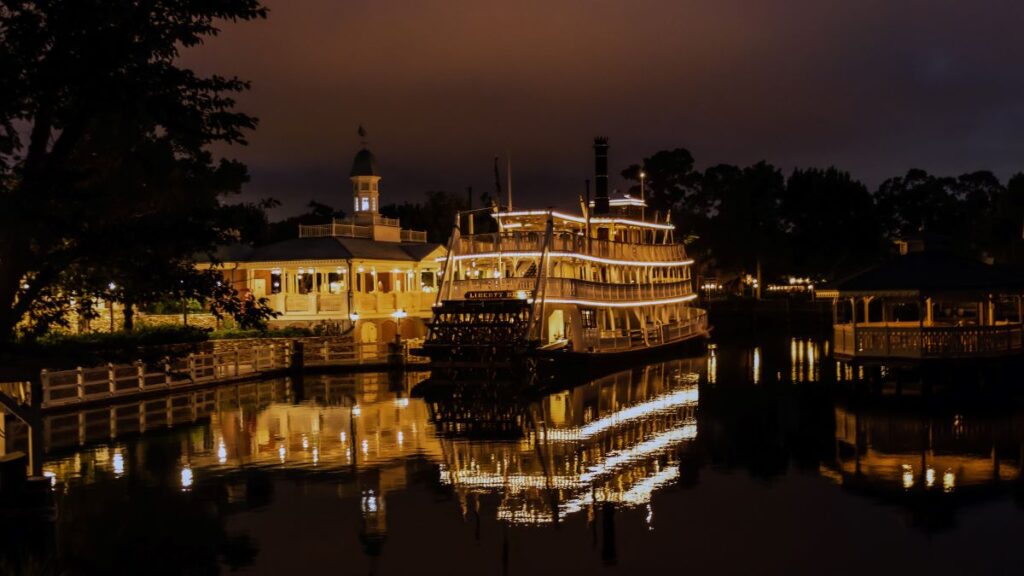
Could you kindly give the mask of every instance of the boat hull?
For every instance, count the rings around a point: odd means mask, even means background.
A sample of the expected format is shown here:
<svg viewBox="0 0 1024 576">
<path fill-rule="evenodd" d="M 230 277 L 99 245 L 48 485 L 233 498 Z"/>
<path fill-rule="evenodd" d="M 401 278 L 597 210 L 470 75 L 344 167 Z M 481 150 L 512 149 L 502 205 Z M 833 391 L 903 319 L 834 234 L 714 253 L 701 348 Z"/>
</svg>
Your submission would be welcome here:
<svg viewBox="0 0 1024 576">
<path fill-rule="evenodd" d="M 697 354 L 705 352 L 711 331 L 703 331 L 676 340 L 659 344 L 614 351 L 600 352 L 558 350 L 551 351 L 539 350 L 532 351 L 531 355 L 536 361 L 537 368 L 540 372 L 555 376 L 571 373 L 576 374 L 595 375 L 622 368 L 645 361 L 663 359 L 671 355 L 682 354 Z"/>
</svg>

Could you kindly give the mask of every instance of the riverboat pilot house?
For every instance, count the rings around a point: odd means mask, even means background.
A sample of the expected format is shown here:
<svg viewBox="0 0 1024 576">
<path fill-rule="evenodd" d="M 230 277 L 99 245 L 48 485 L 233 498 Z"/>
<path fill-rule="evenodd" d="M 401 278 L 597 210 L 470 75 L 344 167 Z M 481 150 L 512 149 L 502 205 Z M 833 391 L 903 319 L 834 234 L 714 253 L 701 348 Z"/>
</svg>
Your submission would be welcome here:
<svg viewBox="0 0 1024 576">
<path fill-rule="evenodd" d="M 426 232 L 402 229 L 399 221 L 379 214 L 379 185 L 381 178 L 374 155 L 364 146 L 355 156 L 350 175 L 354 200 L 352 217 L 316 225 L 300 225 L 298 238 L 254 248 L 233 249 L 221 255 L 225 278 L 244 293 L 268 298 L 271 306 L 282 315 L 271 322 L 272 327 L 329 325 L 345 330 L 351 328 L 358 342 L 387 342 L 399 334 L 404 338 L 419 338 L 425 335 L 426 327 L 436 296 L 440 267 L 446 252 L 442 245 L 427 243 Z"/>
</svg>

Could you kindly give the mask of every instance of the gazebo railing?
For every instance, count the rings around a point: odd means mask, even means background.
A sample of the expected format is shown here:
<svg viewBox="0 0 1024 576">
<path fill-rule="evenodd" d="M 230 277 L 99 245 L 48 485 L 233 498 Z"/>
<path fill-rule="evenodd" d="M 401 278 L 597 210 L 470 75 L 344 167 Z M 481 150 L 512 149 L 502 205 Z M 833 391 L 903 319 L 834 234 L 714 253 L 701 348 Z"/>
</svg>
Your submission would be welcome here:
<svg viewBox="0 0 1024 576">
<path fill-rule="evenodd" d="M 1003 355 L 1022 351 L 1022 324 L 1008 323 L 988 326 L 911 326 L 904 324 L 844 324 L 835 326 L 833 346 L 837 355 L 850 357 L 899 358 L 957 358 L 977 356 Z"/>
</svg>

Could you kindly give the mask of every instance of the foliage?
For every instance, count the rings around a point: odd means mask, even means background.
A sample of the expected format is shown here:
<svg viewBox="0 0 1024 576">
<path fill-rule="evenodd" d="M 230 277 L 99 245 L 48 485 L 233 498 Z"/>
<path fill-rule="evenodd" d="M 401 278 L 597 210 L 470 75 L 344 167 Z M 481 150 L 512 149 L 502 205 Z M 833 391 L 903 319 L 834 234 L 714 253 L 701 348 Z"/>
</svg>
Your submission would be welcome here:
<svg viewBox="0 0 1024 576">
<path fill-rule="evenodd" d="M 694 171 L 694 159 L 688 150 L 680 148 L 670 150 L 660 151 L 643 160 L 643 165 L 631 165 L 622 171 L 622 177 L 637 183 L 627 191 L 634 197 L 640 197 L 639 184 L 641 169 L 644 174 L 644 195 L 650 208 L 657 210 L 668 210 L 699 211 L 701 203 L 695 203 L 700 190 L 699 181 L 701 173 Z"/>
<path fill-rule="evenodd" d="M 865 268 L 886 254 L 881 225 L 876 217 L 872 196 L 863 184 L 855 180 L 847 173 L 832 167 L 825 170 L 812 168 L 794 170 L 787 181 L 781 205 L 781 210 L 792 256 L 789 268 L 792 274 L 800 276 L 834 278 L 847 272 Z"/>
<path fill-rule="evenodd" d="M 262 244 L 271 243 L 298 238 L 300 225 L 322 224 L 328 223 L 333 219 L 343 219 L 346 214 L 343 210 L 335 208 L 329 205 L 315 201 L 310 201 L 307 206 L 308 210 L 304 213 L 275 222 L 266 224 L 264 232 L 258 235 L 256 242 Z M 274 207 L 274 204 L 269 201 L 264 201 L 266 208 Z"/>
<path fill-rule="evenodd" d="M 271 330 L 247 329 L 236 328 L 216 330 L 208 334 L 210 339 L 222 339 L 227 340 L 257 338 L 288 338 L 307 337 L 316 335 L 313 330 L 307 328 L 295 327 L 284 327 Z"/>
<path fill-rule="evenodd" d="M 8 343 L 6 347 L 6 357 L 0 354 L 0 360 L 5 364 L 20 366 L 40 365 L 53 369 L 101 365 L 108 362 L 125 363 L 141 360 L 150 364 L 159 363 L 165 356 L 183 354 L 196 350 L 196 345 L 209 339 L 209 331 L 193 326 L 160 326 L 156 327 L 141 327 L 129 332 L 70 334 L 50 333 L 31 340 L 24 340 Z"/>
<path fill-rule="evenodd" d="M 443 191 L 427 191 L 424 203 L 414 203 L 406 202 L 400 205 L 391 204 L 381 207 L 381 213 L 387 216 L 400 219 L 404 227 L 427 232 L 428 242 L 446 243 L 451 233 L 456 214 L 460 211 L 467 210 L 469 206 L 467 199 L 461 196 Z M 475 219 L 475 233 L 482 233 L 490 231 L 492 219 L 488 217 L 482 217 L 478 214 Z M 490 195 L 484 194 L 481 198 L 483 206 L 488 206 Z"/>
<path fill-rule="evenodd" d="M 262 18 L 267 13 L 257 0 L 229 0 L 213 3 L 166 0 L 110 2 L 103 0 L 67 2 L 24 0 L 0 5 L 0 120 L 0 242 L 0 340 L 11 338 L 19 322 L 32 334 L 43 333 L 51 324 L 61 324 L 72 309 L 90 314 L 90 302 L 107 297 L 126 304 L 125 325 L 131 328 L 132 306 L 169 297 L 212 299 L 214 313 L 250 313 L 257 324 L 270 314 L 260 302 L 243 304 L 231 290 L 218 290 L 214 273 L 195 269 L 195 253 L 212 253 L 217 245 L 240 239 L 245 230 L 239 222 L 259 220 L 260 205 L 224 206 L 224 197 L 238 192 L 248 177 L 244 164 L 212 155 L 212 145 L 245 144 L 244 132 L 255 128 L 256 119 L 234 110 L 233 94 L 249 88 L 243 80 L 218 76 L 203 77 L 178 65 L 179 52 L 217 33 L 218 21 Z"/>
<path fill-rule="evenodd" d="M 1015 175 L 1005 186 L 991 172 L 977 171 L 954 177 L 938 177 L 916 169 L 883 182 L 874 193 L 847 173 L 833 167 L 795 169 L 786 180 L 775 166 L 762 162 L 746 168 L 723 164 L 696 171 L 691 154 L 683 148 L 661 151 L 622 171 L 623 177 L 638 183 L 641 167 L 645 173 L 645 194 L 650 208 L 672 211 L 678 233 L 704 268 L 726 276 L 755 272 L 760 264 L 768 279 L 791 275 L 830 280 L 862 270 L 888 255 L 892 241 L 924 232 L 949 239 L 947 244 L 970 256 L 986 256 L 1005 264 L 1024 264 L 1024 174 Z M 639 193 L 639 184 L 629 191 Z"/>
</svg>

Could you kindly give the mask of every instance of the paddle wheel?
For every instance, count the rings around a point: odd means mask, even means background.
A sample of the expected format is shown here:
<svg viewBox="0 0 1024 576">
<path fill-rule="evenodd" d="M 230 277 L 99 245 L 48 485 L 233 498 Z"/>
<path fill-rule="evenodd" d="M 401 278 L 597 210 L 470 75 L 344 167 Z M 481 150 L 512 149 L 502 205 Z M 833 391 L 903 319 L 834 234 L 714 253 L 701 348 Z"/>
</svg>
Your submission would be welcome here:
<svg viewBox="0 0 1024 576">
<path fill-rule="evenodd" d="M 479 300 L 444 300 L 434 310 L 434 317 L 429 326 L 429 335 L 422 352 L 431 357 L 436 368 L 468 368 L 485 366 L 508 367 L 515 365 L 535 344 L 530 341 L 531 304 L 525 299 L 504 298 Z"/>
</svg>

